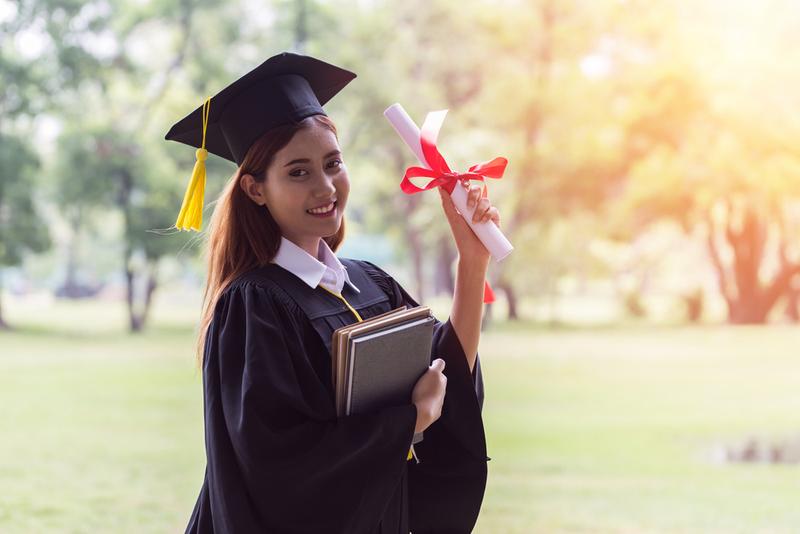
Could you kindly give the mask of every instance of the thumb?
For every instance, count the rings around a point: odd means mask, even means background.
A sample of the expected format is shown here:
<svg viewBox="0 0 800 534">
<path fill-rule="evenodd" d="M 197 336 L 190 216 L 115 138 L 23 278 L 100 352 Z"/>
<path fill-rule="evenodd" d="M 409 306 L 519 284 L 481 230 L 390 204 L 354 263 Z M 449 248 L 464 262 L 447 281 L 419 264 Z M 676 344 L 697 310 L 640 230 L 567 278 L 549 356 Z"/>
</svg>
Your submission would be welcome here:
<svg viewBox="0 0 800 534">
<path fill-rule="evenodd" d="M 433 361 L 433 362 L 430 367 L 432 369 L 440 372 L 444 370 L 445 366 L 445 362 L 442 358 L 438 358 Z"/>
<path fill-rule="evenodd" d="M 438 187 L 438 189 L 442 204 L 444 210 L 447 217 L 451 218 L 455 217 L 459 215 L 457 211 L 453 201 L 448 192 L 442 187 Z"/>
</svg>

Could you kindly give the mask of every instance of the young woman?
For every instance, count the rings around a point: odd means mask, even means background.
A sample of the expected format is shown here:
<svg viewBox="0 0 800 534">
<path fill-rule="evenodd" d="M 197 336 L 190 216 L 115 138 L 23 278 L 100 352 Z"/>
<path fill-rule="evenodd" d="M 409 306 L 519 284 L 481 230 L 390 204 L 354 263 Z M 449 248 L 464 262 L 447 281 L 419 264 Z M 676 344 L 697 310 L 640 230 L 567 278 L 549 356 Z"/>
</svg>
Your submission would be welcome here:
<svg viewBox="0 0 800 534">
<path fill-rule="evenodd" d="M 208 138 L 204 141 L 185 133 L 199 110 L 176 125 L 166 137 L 202 147 L 236 162 L 239 166 L 216 204 L 209 230 L 208 272 L 200 339 L 203 376 L 207 463 L 205 479 L 186 532 L 382 533 L 469 532 L 475 526 L 486 482 L 486 446 L 481 414 L 483 392 L 478 350 L 484 280 L 490 256 L 455 209 L 448 194 L 439 194 L 459 255 L 455 293 L 450 319 L 436 323 L 429 370 L 416 382 L 410 403 L 371 413 L 337 418 L 331 381 L 330 343 L 333 330 L 356 321 L 354 309 L 363 320 L 402 306 L 419 306 L 389 274 L 370 262 L 336 257 L 335 252 L 344 238 L 344 214 L 351 187 L 334 126 L 320 106 L 356 75 L 311 58 L 283 53 L 271 59 L 211 99 L 206 115 Z M 499 221 L 499 215 L 476 186 L 469 189 L 470 206 L 478 205 L 473 219 Z M 414 432 L 426 431 L 424 440 L 415 447 L 420 462 L 406 460 Z"/>
</svg>

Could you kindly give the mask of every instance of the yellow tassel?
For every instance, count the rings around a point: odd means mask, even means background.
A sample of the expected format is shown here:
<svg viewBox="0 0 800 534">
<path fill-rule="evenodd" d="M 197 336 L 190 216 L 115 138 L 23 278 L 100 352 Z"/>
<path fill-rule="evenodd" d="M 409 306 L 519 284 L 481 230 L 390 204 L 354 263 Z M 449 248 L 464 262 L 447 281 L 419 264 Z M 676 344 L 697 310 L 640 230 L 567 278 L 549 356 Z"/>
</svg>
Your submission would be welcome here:
<svg viewBox="0 0 800 534">
<path fill-rule="evenodd" d="M 203 105 L 203 126 L 201 147 L 196 152 L 196 160 L 191 179 L 187 187 L 179 214 L 175 224 L 178 229 L 200 231 L 202 224 L 202 218 L 206 177 L 206 168 L 205 163 L 208 153 L 205 147 L 205 142 L 210 106 L 210 96 Z"/>
</svg>

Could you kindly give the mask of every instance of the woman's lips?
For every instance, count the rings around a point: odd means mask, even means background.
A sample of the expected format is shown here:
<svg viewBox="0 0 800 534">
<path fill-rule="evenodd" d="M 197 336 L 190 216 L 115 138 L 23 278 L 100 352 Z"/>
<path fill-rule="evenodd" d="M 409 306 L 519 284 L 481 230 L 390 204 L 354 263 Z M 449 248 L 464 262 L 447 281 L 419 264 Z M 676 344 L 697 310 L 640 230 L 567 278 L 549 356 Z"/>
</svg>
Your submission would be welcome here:
<svg viewBox="0 0 800 534">
<path fill-rule="evenodd" d="M 338 203 L 338 201 L 334 201 L 333 206 L 328 212 L 324 213 L 311 213 L 313 212 L 307 210 L 306 213 L 317 218 L 326 218 L 331 216 L 335 214 Z"/>
</svg>

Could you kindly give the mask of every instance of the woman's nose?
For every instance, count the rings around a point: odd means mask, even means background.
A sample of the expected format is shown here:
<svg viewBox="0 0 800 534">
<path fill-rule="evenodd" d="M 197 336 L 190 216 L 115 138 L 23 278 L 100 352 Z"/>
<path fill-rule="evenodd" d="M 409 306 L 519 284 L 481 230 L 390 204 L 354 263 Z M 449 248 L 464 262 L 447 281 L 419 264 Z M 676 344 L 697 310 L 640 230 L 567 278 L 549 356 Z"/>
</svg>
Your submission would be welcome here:
<svg viewBox="0 0 800 534">
<path fill-rule="evenodd" d="M 317 180 L 318 184 L 315 192 L 316 196 L 323 198 L 330 197 L 336 190 L 335 184 L 332 176 L 328 176 L 324 171 L 321 175 L 320 180 Z"/>
</svg>

